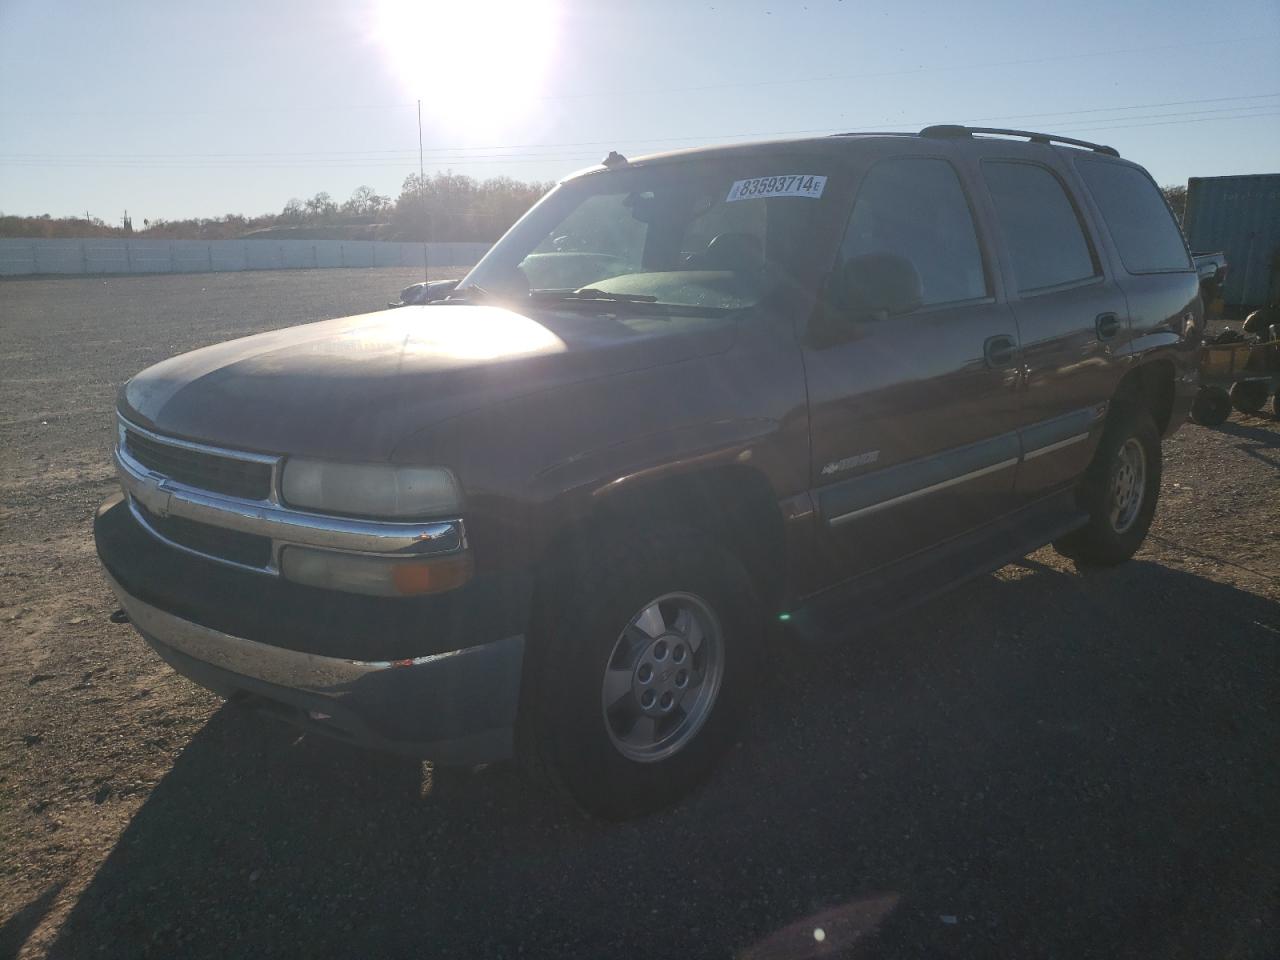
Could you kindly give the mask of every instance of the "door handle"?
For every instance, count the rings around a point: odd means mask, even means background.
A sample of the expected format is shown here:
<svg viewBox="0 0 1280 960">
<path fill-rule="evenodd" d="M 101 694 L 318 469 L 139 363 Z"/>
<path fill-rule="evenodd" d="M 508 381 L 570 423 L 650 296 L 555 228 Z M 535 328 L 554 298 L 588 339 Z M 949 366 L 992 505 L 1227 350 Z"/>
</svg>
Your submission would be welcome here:
<svg viewBox="0 0 1280 960">
<path fill-rule="evenodd" d="M 1122 325 L 1120 318 L 1115 313 L 1107 312 L 1097 316 L 1095 323 L 1096 332 L 1099 340 L 1105 340 L 1113 338 L 1120 332 Z"/>
<path fill-rule="evenodd" d="M 1015 338 L 1009 335 L 996 335 L 987 339 L 984 344 L 984 355 L 987 365 L 992 368 L 1004 368 L 1013 364 L 1016 356 L 1017 344 Z"/>
</svg>

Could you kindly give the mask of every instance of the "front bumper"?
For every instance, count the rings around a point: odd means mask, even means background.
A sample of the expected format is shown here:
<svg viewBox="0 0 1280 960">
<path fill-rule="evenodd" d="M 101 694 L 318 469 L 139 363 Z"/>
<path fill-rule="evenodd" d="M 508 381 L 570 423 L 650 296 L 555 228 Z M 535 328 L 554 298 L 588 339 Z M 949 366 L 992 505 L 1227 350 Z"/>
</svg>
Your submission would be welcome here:
<svg viewBox="0 0 1280 960">
<path fill-rule="evenodd" d="M 218 694 L 269 710 L 298 725 L 358 744 L 446 763 L 469 764 L 494 761 L 511 756 L 522 669 L 524 639 L 511 586 L 483 579 L 451 593 L 420 599 L 381 599 L 306 588 L 195 558 L 153 539 L 135 523 L 125 502 L 117 495 L 106 502 L 95 520 L 95 540 L 107 577 L 120 602 L 143 637 L 178 672 Z"/>
<path fill-rule="evenodd" d="M 517 636 L 476 647 L 399 662 L 370 662 L 321 657 L 245 640 L 186 621 L 134 597 L 107 574 L 109 583 L 137 631 L 176 671 L 227 699 L 246 701 L 306 728 L 362 745 L 451 764 L 471 764 L 501 760 L 511 756 L 524 641 Z"/>
</svg>

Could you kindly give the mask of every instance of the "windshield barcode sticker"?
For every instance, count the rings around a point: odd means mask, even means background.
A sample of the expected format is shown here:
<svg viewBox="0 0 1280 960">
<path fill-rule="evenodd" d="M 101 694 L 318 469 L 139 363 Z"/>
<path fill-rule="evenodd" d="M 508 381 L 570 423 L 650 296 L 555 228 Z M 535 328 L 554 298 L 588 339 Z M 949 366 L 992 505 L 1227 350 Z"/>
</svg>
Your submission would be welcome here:
<svg viewBox="0 0 1280 960">
<path fill-rule="evenodd" d="M 827 177 L 812 175 L 782 175 L 734 181 L 726 198 L 726 202 L 750 199 L 787 196 L 804 197 L 815 199 L 822 197 Z"/>
</svg>

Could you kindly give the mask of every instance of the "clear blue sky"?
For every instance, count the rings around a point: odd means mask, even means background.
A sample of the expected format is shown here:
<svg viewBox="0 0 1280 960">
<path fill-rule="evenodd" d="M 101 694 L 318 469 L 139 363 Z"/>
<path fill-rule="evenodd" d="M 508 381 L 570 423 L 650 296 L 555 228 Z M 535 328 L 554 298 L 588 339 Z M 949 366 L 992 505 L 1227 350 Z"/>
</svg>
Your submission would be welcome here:
<svg viewBox="0 0 1280 960">
<path fill-rule="evenodd" d="M 948 0 L 644 0 L 465 0 L 443 3 L 396 0 L 243 0 L 67 3 L 55 0 L 0 0 L 0 212 L 67 215 L 88 211 L 111 222 L 127 207 L 134 220 L 277 211 L 289 199 L 326 191 L 341 201 L 360 183 L 394 196 L 417 164 L 416 97 L 423 96 L 428 169 L 549 180 L 596 161 L 612 147 L 630 155 L 703 143 L 798 131 L 913 128 L 931 122 L 978 122 L 1049 130 L 1112 143 L 1167 184 L 1198 176 L 1280 171 L 1280 3 L 1270 0 L 1229 3 L 1007 0 L 972 6 Z"/>
</svg>

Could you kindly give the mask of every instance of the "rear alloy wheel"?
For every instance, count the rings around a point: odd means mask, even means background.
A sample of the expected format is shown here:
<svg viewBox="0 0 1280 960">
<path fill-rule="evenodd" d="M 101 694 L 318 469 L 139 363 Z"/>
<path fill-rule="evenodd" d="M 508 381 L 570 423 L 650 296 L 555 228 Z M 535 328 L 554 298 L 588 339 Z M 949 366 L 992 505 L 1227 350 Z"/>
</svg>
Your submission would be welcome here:
<svg viewBox="0 0 1280 960">
<path fill-rule="evenodd" d="M 1142 405 L 1121 402 L 1114 406 L 1095 455 L 1077 490 L 1077 500 L 1089 516 L 1087 525 L 1053 543 L 1060 553 L 1082 564 L 1114 565 L 1130 558 L 1143 542 L 1154 515 L 1158 499 L 1161 473 L 1161 447 L 1159 433 L 1148 410 Z"/>
<path fill-rule="evenodd" d="M 1114 533 L 1124 534 L 1132 527 L 1138 516 L 1144 499 L 1147 467 L 1144 447 L 1137 437 L 1132 436 L 1126 439 L 1118 454 L 1112 476 L 1109 520 Z"/>
<path fill-rule="evenodd" d="M 614 820 L 641 815 L 674 803 L 705 777 L 728 746 L 740 737 L 762 630 L 758 603 L 746 571 L 733 555 L 701 536 L 675 532 L 623 537 L 605 546 L 583 546 L 576 562 L 548 586 L 528 647 L 519 749 L 525 764 L 591 814 Z"/>
</svg>

